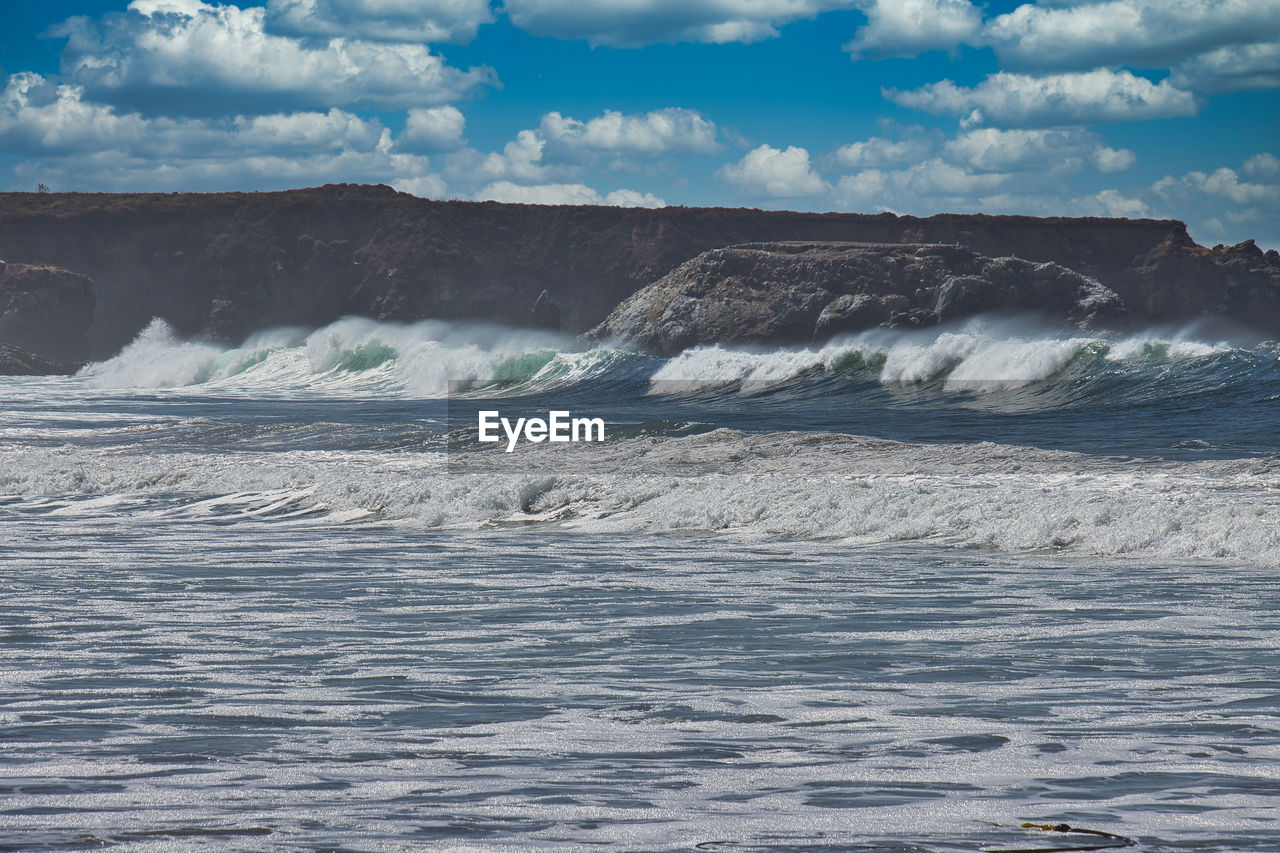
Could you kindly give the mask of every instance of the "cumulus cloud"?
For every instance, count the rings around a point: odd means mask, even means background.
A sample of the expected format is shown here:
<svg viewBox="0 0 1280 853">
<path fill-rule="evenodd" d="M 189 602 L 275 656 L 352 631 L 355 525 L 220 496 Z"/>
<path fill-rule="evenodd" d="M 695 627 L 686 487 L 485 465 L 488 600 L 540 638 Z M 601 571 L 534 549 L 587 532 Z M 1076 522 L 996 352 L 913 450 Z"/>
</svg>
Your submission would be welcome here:
<svg viewBox="0 0 1280 853">
<path fill-rule="evenodd" d="M 512 203 L 551 205 L 604 205 L 630 207 L 665 207 L 665 201 L 650 193 L 642 193 L 627 189 L 620 189 L 602 196 L 594 189 L 582 183 L 559 183 L 536 185 L 519 185 L 505 180 L 487 185 L 476 193 L 475 200 L 488 200 Z"/>
<path fill-rule="evenodd" d="M 872 137 L 868 139 L 848 144 L 840 147 L 834 152 L 834 158 L 837 164 L 846 168 L 861 168 L 886 166 L 920 161 L 930 154 L 933 146 L 926 141 L 917 139 L 893 140 L 882 137 Z"/>
<path fill-rule="evenodd" d="M 314 37 L 337 37 L 404 42 L 466 42 L 475 37 L 478 27 L 493 20 L 488 0 L 267 0 L 265 23 L 268 32 L 287 36 Z"/>
<path fill-rule="evenodd" d="M 1248 158 L 1243 165 L 1243 172 L 1250 177 L 1263 179 L 1272 178 L 1280 178 L 1280 158 L 1265 152 Z"/>
<path fill-rule="evenodd" d="M 111 148 L 139 155 L 204 154 L 220 148 L 226 150 L 224 155 L 305 152 L 347 149 L 371 149 L 390 146 L 389 133 L 377 120 L 366 120 L 336 107 L 325 112 L 303 112 L 222 119 L 146 118 L 137 113 L 122 113 L 109 106 L 85 101 L 81 87 L 53 84 L 35 73 L 25 72 L 10 77 L 0 98 L 0 148 L 18 153 L 43 155 L 87 153 Z"/>
<path fill-rule="evenodd" d="M 964 132 L 946 144 L 945 151 L 949 158 L 983 171 L 1020 171 L 1054 169 L 1077 170 L 1086 162 L 1099 172 L 1119 172 L 1131 167 L 1137 159 L 1131 150 L 1113 149 L 1102 144 L 1097 134 L 1079 129 L 1033 129 L 1003 130 L 992 128 L 982 128 Z"/>
<path fill-rule="evenodd" d="M 1179 178 L 1168 176 L 1153 184 L 1153 190 L 1167 198 L 1188 198 L 1200 195 L 1221 198 L 1239 205 L 1265 205 L 1269 207 L 1280 207 L 1280 185 L 1241 180 L 1239 173 L 1230 168 L 1222 167 L 1212 172 L 1192 171 Z"/>
<path fill-rule="evenodd" d="M 1150 189 L 1151 195 L 1168 209 L 1186 211 L 1192 214 L 1195 228 L 1215 239 L 1237 240 L 1247 237 L 1257 238 L 1262 245 L 1280 246 L 1280 160 L 1270 153 L 1264 153 L 1248 158 L 1239 170 L 1222 166 L 1213 170 L 1194 170 L 1177 177 L 1170 175 L 1155 182 Z M 1249 223 L 1247 232 L 1224 224 L 1223 219 L 1233 227 Z"/>
<path fill-rule="evenodd" d="M 984 209 L 985 197 L 997 192 L 1012 183 L 1014 176 L 1002 173 L 976 173 L 940 159 L 934 158 L 900 170 L 870 169 L 841 177 L 834 190 L 834 196 L 839 206 L 846 209 L 867 210 L 897 210 L 937 212 L 943 210 Z"/>
<path fill-rule="evenodd" d="M 475 171 L 477 175 L 488 177 L 512 177 L 522 180 L 539 181 L 547 179 L 551 174 L 551 168 L 542 162 L 546 140 L 533 130 L 522 130 L 517 134 L 516 138 L 505 145 L 502 153 L 492 153 L 484 157 Z M 462 160 L 455 159 L 455 163 L 466 163 Z"/>
<path fill-rule="evenodd" d="M 828 191 L 829 187 L 813 169 L 806 149 L 794 146 L 781 150 L 764 144 L 749 152 L 738 162 L 724 166 L 716 173 L 721 179 L 737 187 L 747 195 L 777 198 L 796 198 L 820 195 Z"/>
<path fill-rule="evenodd" d="M 928 216 L 941 211 L 1052 216 L 1113 216 L 1138 217 L 1148 215 L 1149 207 L 1143 200 L 1109 189 L 1087 196 L 1071 197 L 1066 183 L 1045 176 L 1022 172 L 977 172 L 940 159 L 933 159 L 905 169 L 895 170 L 870 169 L 842 177 L 831 194 L 838 208 L 869 212 L 884 210 Z"/>
<path fill-rule="evenodd" d="M 979 41 L 994 48 L 1004 68 L 1083 69 L 1122 64 L 1164 68 L 1179 60 L 1229 45 L 1241 45 L 1280 37 L 1280 0 L 1112 0 L 1065 4 L 1025 4 L 988 22 Z"/>
<path fill-rule="evenodd" d="M 1073 199 L 1072 204 L 1082 214 L 1092 216 L 1135 218 L 1146 217 L 1149 213 L 1149 206 L 1140 199 L 1129 197 L 1114 189 L 1105 189 L 1093 195 Z"/>
<path fill-rule="evenodd" d="M 612 152 L 635 152 L 649 154 L 680 152 L 715 154 L 721 149 L 716 140 L 716 125 L 695 111 L 677 108 L 670 108 L 639 115 L 626 115 L 609 109 L 602 115 L 584 122 L 552 112 L 543 117 L 539 129 L 543 137 L 567 147 L 579 147 Z"/>
<path fill-rule="evenodd" d="M 857 58 L 911 57 L 932 49 L 950 50 L 963 43 L 972 43 L 982 27 L 981 11 L 967 0 L 863 0 L 857 5 L 868 16 L 868 21 L 844 48 Z"/>
<path fill-rule="evenodd" d="M 1280 87 L 1280 40 L 1266 43 L 1244 45 L 1218 49 L 1187 60 L 1175 66 L 1171 78 L 1174 85 L 1212 92 L 1275 88 Z"/>
<path fill-rule="evenodd" d="M 623 114 L 612 110 L 585 122 L 556 112 L 545 113 L 537 128 L 521 130 L 501 151 L 485 154 L 469 149 L 457 152 L 448 158 L 445 170 L 451 181 L 462 183 L 473 182 L 568 186 L 573 186 L 583 170 L 599 163 L 601 155 L 611 156 L 610 168 L 632 168 L 636 161 L 669 153 L 711 154 L 720 150 L 716 137 L 716 126 L 694 111 L 672 108 L 641 114 Z"/>
<path fill-rule="evenodd" d="M 427 157 L 395 153 L 390 131 L 379 123 L 336 108 L 323 112 L 300 112 L 224 118 L 152 118 L 84 100 L 80 87 L 56 86 L 33 72 L 10 76 L 0 97 L 0 150 L 30 157 L 14 170 L 21 183 L 45 182 L 66 190 L 121 191 L 222 190 L 246 188 L 282 188 L 341 180 L 379 182 L 417 181 L 422 186 L 432 182 L 443 192 L 443 184 L 431 174 Z"/>
<path fill-rule="evenodd" d="M 390 185 L 396 190 L 425 198 L 442 199 L 449 197 L 446 182 L 437 174 L 421 174 L 410 177 L 397 177 L 390 180 Z"/>
<path fill-rule="evenodd" d="M 720 43 L 738 42 L 749 43 L 776 36 L 779 27 L 792 21 L 813 17 L 821 12 L 853 5 L 853 0 L 626 0 L 622 2 L 583 2 L 579 0 L 505 0 L 503 8 L 514 25 L 535 35 L 588 40 L 591 44 L 633 47 L 656 43 L 695 42 Z"/>
<path fill-rule="evenodd" d="M 397 150 L 423 152 L 432 152 L 456 149 L 464 143 L 465 116 L 453 105 L 430 108 L 412 108 L 408 110 L 404 130 L 397 140 Z"/>
<path fill-rule="evenodd" d="M 207 4 L 193 0 L 134 0 L 126 13 L 109 15 L 96 22 L 83 17 L 68 19 L 57 32 L 69 38 L 62 56 L 63 74 L 94 97 L 137 109 L 175 113 L 266 112 L 276 109 L 358 105 L 399 107 L 432 105 L 461 98 L 476 87 L 495 80 L 491 69 L 455 70 L 421 44 L 385 43 L 337 38 L 315 42 L 273 35 L 265 30 L 265 8 Z"/>
<path fill-rule="evenodd" d="M 1115 173 L 1129 170 L 1137 163 L 1136 153 L 1128 149 L 1114 149 L 1106 146 L 1098 145 L 1090 152 L 1089 161 L 1095 170 L 1102 173 Z"/>
<path fill-rule="evenodd" d="M 1198 108 L 1195 97 L 1189 92 L 1178 89 L 1165 80 L 1157 84 L 1129 72 L 1098 69 L 1090 72 L 1054 74 L 1040 77 L 1004 72 L 993 74 L 973 88 L 960 87 L 948 79 L 912 91 L 884 90 L 885 96 L 900 105 L 933 113 L 961 116 L 966 127 L 989 125 L 999 127 L 1040 127 L 1138 120 L 1195 114 Z"/>
</svg>

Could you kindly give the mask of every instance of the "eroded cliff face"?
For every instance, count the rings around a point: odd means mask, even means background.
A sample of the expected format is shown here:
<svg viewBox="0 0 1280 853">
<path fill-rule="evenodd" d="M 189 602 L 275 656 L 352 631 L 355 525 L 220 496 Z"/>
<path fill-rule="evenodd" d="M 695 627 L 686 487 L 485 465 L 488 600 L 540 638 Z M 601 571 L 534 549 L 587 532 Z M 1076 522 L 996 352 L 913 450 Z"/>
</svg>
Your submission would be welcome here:
<svg viewBox="0 0 1280 853">
<path fill-rule="evenodd" d="M 1094 280 L 1052 262 L 1037 263 L 1011 257 L 991 258 L 954 244 L 877 244 L 792 242 L 747 244 L 704 252 L 623 301 L 589 337 L 612 340 L 669 356 L 691 346 L 717 343 L 738 344 L 802 343 L 877 327 L 921 327 L 988 312 L 1034 313 L 1082 329 L 1121 324 L 1128 318 L 1120 297 Z"/>
<path fill-rule="evenodd" d="M 0 361 L 0 372 L 39 372 L 46 373 L 69 372 L 70 363 L 81 361 L 87 356 L 87 336 L 95 311 L 95 299 L 92 283 L 86 276 L 53 266 L 38 266 L 0 261 L 0 345 L 9 345 Z M 35 366 L 26 371 L 18 369 L 24 362 Z"/>
<path fill-rule="evenodd" d="M 173 194 L 0 194 L 0 257 L 11 262 L 57 265 L 93 278 L 98 301 L 87 343 L 92 357 L 109 355 L 133 337 L 152 317 L 162 317 L 183 334 L 237 340 L 257 329 L 282 325 L 319 326 L 349 313 L 402 322 L 426 318 L 482 320 L 520 326 L 548 324 L 546 305 L 555 305 L 563 330 L 580 333 L 597 325 L 624 299 L 702 252 L 741 243 L 777 241 L 831 241 L 897 243 L 958 243 L 982 255 L 1055 263 L 1094 279 L 1119 294 L 1138 322 L 1183 320 L 1203 313 L 1224 314 L 1271 334 L 1280 333 L 1280 259 L 1251 245 L 1208 249 L 1191 242 L 1182 223 L 1164 220 L 1053 219 L 952 215 L 917 218 L 890 215 L 817 214 L 712 208 L 635 209 L 428 201 L 379 186 L 334 185 L 279 193 Z"/>
</svg>

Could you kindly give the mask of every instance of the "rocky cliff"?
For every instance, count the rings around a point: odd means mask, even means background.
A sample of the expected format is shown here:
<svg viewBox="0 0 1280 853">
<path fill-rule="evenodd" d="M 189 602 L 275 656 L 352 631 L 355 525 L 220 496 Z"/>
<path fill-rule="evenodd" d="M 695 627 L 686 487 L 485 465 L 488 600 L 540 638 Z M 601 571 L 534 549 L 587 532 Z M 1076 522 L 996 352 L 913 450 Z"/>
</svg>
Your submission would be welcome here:
<svg viewBox="0 0 1280 853">
<path fill-rule="evenodd" d="M 994 312 L 1032 312 L 1084 329 L 1124 322 L 1126 311 L 1118 295 L 1094 280 L 1052 262 L 1037 263 L 1011 257 L 990 258 L 955 244 L 790 243 L 747 244 L 704 252 L 623 301 L 590 335 L 596 339 L 611 339 L 665 355 L 673 355 L 690 346 L 715 343 L 757 344 L 806 342 L 876 327 L 929 326 L 975 314 Z"/>
<path fill-rule="evenodd" d="M 0 343 L 9 345 L 4 361 L 13 373 L 21 360 L 17 354 L 24 350 L 29 363 L 45 365 L 38 372 L 60 372 L 56 363 L 81 361 L 87 356 L 87 334 L 94 316 L 96 303 L 91 280 L 85 276 L 53 266 L 35 266 L 0 261 Z"/>
<path fill-rule="evenodd" d="M 923 219 L 890 215 L 818 214 L 711 208 L 635 209 L 428 201 L 378 186 L 334 185 L 279 193 L 172 194 L 0 194 L 0 258 L 13 262 L 59 266 L 93 278 L 98 301 L 87 343 L 93 358 L 113 353 L 156 315 L 182 332 L 235 340 L 256 329 L 277 325 L 321 325 L 347 314 L 408 321 L 427 317 L 486 320 L 524 326 L 557 323 L 568 332 L 592 329 L 626 298 L 702 252 L 742 243 L 778 241 L 958 243 L 981 255 L 1054 263 L 1096 280 L 1119 295 L 1138 322 L 1177 320 L 1204 314 L 1226 314 L 1270 334 L 1280 333 L 1280 258 L 1251 244 L 1207 249 L 1192 242 L 1181 222 L 1162 220 L 1066 219 L 944 214 Z"/>
</svg>

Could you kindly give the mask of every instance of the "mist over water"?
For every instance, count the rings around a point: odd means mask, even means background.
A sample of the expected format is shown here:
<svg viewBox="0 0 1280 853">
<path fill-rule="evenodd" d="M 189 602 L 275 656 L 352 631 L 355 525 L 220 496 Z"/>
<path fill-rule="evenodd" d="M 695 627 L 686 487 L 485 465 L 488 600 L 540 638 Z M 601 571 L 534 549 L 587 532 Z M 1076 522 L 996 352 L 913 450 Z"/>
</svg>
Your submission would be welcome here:
<svg viewBox="0 0 1280 853">
<path fill-rule="evenodd" d="M 1078 837 L 1030 837 L 1020 821 L 1069 822 L 1139 839 L 1145 849 L 1280 850 L 1272 772 L 1280 753 L 1276 567 L 1280 567 L 1280 354 L 1274 345 L 1165 328 L 1108 339 L 990 318 L 926 332 L 871 332 L 814 346 L 759 349 L 702 346 L 666 359 L 543 333 L 433 322 L 399 326 L 350 317 L 319 330 L 271 329 L 235 347 L 181 339 L 157 319 L 117 355 L 65 378 L 0 378 L 0 555 L 6 571 L 0 723 L 8 734 L 0 825 L 15 831 L 19 847 L 402 849 L 423 844 L 476 848 L 795 849 L 963 850 L 1070 846 Z M 480 408 L 518 417 L 562 409 L 608 422 L 602 445 L 522 445 L 511 452 L 473 440 Z"/>
</svg>

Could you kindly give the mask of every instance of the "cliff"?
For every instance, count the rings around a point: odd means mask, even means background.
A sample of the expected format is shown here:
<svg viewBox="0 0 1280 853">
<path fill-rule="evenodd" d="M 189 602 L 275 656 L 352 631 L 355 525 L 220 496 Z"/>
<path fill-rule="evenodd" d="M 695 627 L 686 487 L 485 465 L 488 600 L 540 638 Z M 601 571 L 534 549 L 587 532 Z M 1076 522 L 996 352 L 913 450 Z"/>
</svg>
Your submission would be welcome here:
<svg viewBox="0 0 1280 853">
<path fill-rule="evenodd" d="M 0 259 L 28 264 L 56 265 L 93 278 L 98 301 L 87 343 L 92 357 L 108 355 L 132 338 L 153 316 L 163 317 L 180 332 L 235 340 L 256 329 L 277 325 L 319 326 L 347 314 L 408 321 L 427 317 L 486 320 L 523 326 L 557 321 L 568 332 L 592 329 L 626 298 L 702 252 L 741 243 L 781 241 L 908 243 L 959 243 L 983 255 L 1054 263 L 1096 280 L 1119 295 L 1138 322 L 1180 320 L 1204 314 L 1224 314 L 1274 335 L 1280 331 L 1280 258 L 1248 244 L 1210 249 L 1196 245 L 1177 221 L 1008 217 L 944 214 L 923 218 L 890 215 L 820 214 L 713 208 L 637 209 L 428 201 L 379 186 L 333 185 L 278 193 L 164 194 L 0 194 Z"/>
<path fill-rule="evenodd" d="M 19 366 L 24 363 L 35 365 L 30 372 L 70 372 L 62 369 L 71 365 L 56 363 L 83 360 L 87 354 L 87 336 L 95 311 L 95 299 L 92 283 L 86 276 L 53 266 L 38 266 L 0 261 L 0 344 L 8 344 L 0 372 L 19 372 Z"/>
</svg>

